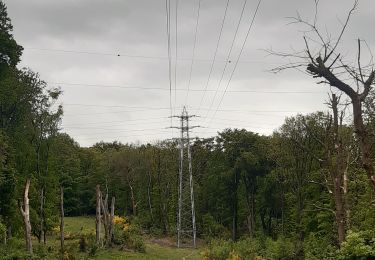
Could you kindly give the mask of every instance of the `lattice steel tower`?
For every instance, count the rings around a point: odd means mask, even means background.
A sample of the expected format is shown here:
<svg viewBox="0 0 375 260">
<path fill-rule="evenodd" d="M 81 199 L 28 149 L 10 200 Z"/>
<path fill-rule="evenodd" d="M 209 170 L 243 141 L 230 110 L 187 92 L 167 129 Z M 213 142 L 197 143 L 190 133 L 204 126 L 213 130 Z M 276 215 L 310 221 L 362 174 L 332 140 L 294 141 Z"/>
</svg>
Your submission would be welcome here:
<svg viewBox="0 0 375 260">
<path fill-rule="evenodd" d="M 193 186 L 192 163 L 190 140 L 189 133 L 190 129 L 195 128 L 200 126 L 189 126 L 189 119 L 196 116 L 194 115 L 189 115 L 185 107 L 184 106 L 181 116 L 173 116 L 180 119 L 180 127 L 173 127 L 181 130 L 181 135 L 179 139 L 179 148 L 180 156 L 179 161 L 178 204 L 177 227 L 177 247 L 196 247 L 196 228 L 195 217 L 194 194 Z"/>
</svg>

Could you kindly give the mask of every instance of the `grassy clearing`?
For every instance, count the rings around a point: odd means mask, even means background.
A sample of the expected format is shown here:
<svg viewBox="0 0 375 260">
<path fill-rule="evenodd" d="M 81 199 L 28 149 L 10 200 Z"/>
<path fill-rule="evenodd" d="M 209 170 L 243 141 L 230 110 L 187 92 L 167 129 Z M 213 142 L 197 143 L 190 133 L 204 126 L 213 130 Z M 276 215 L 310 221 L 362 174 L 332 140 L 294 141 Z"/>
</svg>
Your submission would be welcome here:
<svg viewBox="0 0 375 260">
<path fill-rule="evenodd" d="M 140 253 L 126 252 L 115 249 L 104 250 L 99 250 L 95 257 L 90 258 L 86 255 L 82 254 L 80 255 L 85 259 L 99 259 L 97 260 L 106 259 L 202 259 L 202 258 L 198 249 L 179 249 L 175 247 L 166 246 L 162 246 L 151 242 L 146 240 L 146 253 Z M 66 233 L 74 234 L 82 232 L 83 233 L 88 233 L 95 232 L 95 219 L 91 217 L 65 217 L 65 229 Z M 76 242 L 74 241 L 69 241 L 69 244 Z M 77 248 L 78 246 L 78 240 L 77 242 Z"/>
</svg>

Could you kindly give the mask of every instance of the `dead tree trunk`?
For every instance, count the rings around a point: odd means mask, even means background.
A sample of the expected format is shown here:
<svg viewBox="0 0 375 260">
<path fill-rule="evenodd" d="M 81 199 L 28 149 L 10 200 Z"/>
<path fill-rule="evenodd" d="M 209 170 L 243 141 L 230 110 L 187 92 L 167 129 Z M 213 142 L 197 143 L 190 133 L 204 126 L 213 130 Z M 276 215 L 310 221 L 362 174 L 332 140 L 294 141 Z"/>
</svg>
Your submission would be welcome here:
<svg viewBox="0 0 375 260">
<path fill-rule="evenodd" d="M 33 252 L 32 246 L 31 231 L 30 215 L 29 200 L 28 196 L 29 192 L 30 184 L 30 179 L 27 179 L 25 186 L 23 202 L 23 206 L 21 203 L 20 207 L 20 211 L 23 217 L 25 228 L 25 235 L 26 249 L 31 255 Z"/>
<path fill-rule="evenodd" d="M 109 211 L 108 204 L 108 193 L 107 193 L 104 200 L 103 201 L 102 194 L 100 197 L 101 201 L 100 206 L 101 204 L 101 209 L 103 213 L 103 221 L 105 232 L 105 243 L 107 247 L 111 247 L 112 245 L 113 225 L 113 221 L 115 205 L 115 197 L 112 197 L 111 206 L 111 211 Z"/>
<path fill-rule="evenodd" d="M 101 196 L 100 187 L 98 184 L 96 187 L 96 244 L 100 245 L 100 237 L 101 219 L 101 205 L 100 207 L 101 201 Z"/>
<path fill-rule="evenodd" d="M 64 193 L 63 186 L 60 186 L 60 218 L 61 216 L 60 223 L 60 234 L 61 258 L 62 260 L 64 257 Z"/>
<path fill-rule="evenodd" d="M 109 224 L 108 222 L 110 228 L 109 231 L 109 239 L 110 237 L 109 245 L 112 246 L 113 234 L 113 228 L 114 224 L 113 221 L 115 209 L 115 197 L 112 197 L 111 204 L 111 211 L 109 220 Z"/>
<path fill-rule="evenodd" d="M 108 242 L 109 240 L 109 228 L 108 221 L 109 217 L 108 208 L 108 194 L 106 194 L 104 201 L 103 198 L 102 193 L 100 197 L 101 199 L 101 207 L 103 214 L 103 222 L 105 233 L 105 242 L 106 246 L 109 246 Z"/>
<path fill-rule="evenodd" d="M 335 206 L 335 217 L 337 228 L 339 245 L 345 240 L 346 230 L 346 216 L 344 190 L 345 185 L 344 180 L 345 173 L 347 169 L 347 153 L 343 143 L 342 137 L 340 136 L 339 131 L 338 107 L 339 99 L 335 94 L 332 94 L 331 105 L 333 113 L 333 128 L 332 135 L 333 135 L 331 147 L 332 152 L 329 152 L 329 161 L 331 165 L 331 177 L 333 184 L 333 195 Z"/>
</svg>

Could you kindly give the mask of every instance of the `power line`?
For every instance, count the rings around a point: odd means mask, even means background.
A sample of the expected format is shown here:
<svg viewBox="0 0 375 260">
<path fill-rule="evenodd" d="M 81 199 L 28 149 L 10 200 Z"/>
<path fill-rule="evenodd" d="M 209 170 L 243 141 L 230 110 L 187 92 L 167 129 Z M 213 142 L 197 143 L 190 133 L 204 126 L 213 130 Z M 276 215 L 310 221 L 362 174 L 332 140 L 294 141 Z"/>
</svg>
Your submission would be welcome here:
<svg viewBox="0 0 375 260">
<path fill-rule="evenodd" d="M 218 106 L 212 118 L 214 118 L 215 117 L 218 110 L 221 105 L 221 104 L 226 93 L 230 83 L 233 77 L 235 71 L 238 65 L 238 63 L 239 61 L 245 46 L 249 35 L 252 28 L 262 0 L 259 0 L 257 5 L 253 16 L 249 27 L 246 34 L 245 38 L 241 47 L 240 52 L 237 58 L 236 62 L 229 79 L 224 92 L 221 98 Z"/>
<path fill-rule="evenodd" d="M 226 71 L 227 67 L 230 62 L 230 58 L 238 33 L 239 29 L 243 16 L 247 2 L 247 0 L 245 0 L 243 4 L 239 20 L 238 21 L 235 32 L 230 48 L 226 59 L 227 61 L 224 67 L 217 87 L 214 96 L 210 105 L 210 109 L 211 109 L 215 100 L 222 81 Z M 207 118 L 210 111 L 209 109 L 205 117 L 206 118 Z"/>
<path fill-rule="evenodd" d="M 171 46 L 170 27 L 170 0 L 166 0 L 166 10 L 167 30 L 167 36 L 168 56 L 168 69 L 169 89 L 169 99 L 170 111 L 170 115 L 171 117 L 173 113 L 172 104 L 172 89 L 171 62 Z M 172 117 L 170 121 L 171 125 L 172 125 Z"/>
<path fill-rule="evenodd" d="M 219 35 L 216 46 L 213 59 L 211 64 L 209 74 L 207 80 L 202 97 L 197 111 L 195 112 L 198 113 L 200 108 L 202 104 L 208 87 L 213 70 L 214 65 L 215 63 L 218 50 L 222 34 L 223 29 L 225 22 L 227 14 L 229 3 L 230 0 L 227 0 L 227 1 L 221 26 L 220 30 Z"/>
<path fill-rule="evenodd" d="M 170 88 L 154 87 L 134 86 L 116 85 L 94 84 L 77 83 L 55 82 L 46 82 L 50 84 L 71 87 L 87 87 L 108 88 L 131 89 L 137 89 L 147 91 L 170 91 Z M 312 91 L 290 91 L 288 90 L 284 91 L 250 90 L 227 90 L 228 93 L 253 93 L 276 94 L 323 94 L 326 92 Z M 213 92 L 218 91 L 215 89 L 191 89 L 188 91 L 195 92 Z M 187 91 L 187 89 L 183 88 L 177 88 L 176 91 Z M 225 92 L 223 91 L 217 90 L 220 92 Z"/>
<path fill-rule="evenodd" d="M 128 108 L 143 109 L 147 109 L 154 110 L 161 109 L 159 110 L 169 109 L 169 107 L 153 107 L 137 106 L 133 106 L 115 105 L 106 105 L 92 104 L 74 103 L 65 103 L 64 106 L 77 106 L 94 107 L 107 107 L 111 108 L 122 107 Z"/>
<path fill-rule="evenodd" d="M 175 58 L 174 77 L 174 86 L 175 90 L 174 101 L 174 107 L 173 112 L 174 114 L 176 104 L 177 96 L 176 87 L 177 89 L 177 74 L 178 56 L 178 6 L 179 0 L 176 0 L 175 9 Z"/>
<path fill-rule="evenodd" d="M 111 123 L 109 124 L 116 123 L 126 123 L 123 121 L 130 122 L 141 121 L 145 121 L 157 119 L 168 119 L 168 117 L 152 117 L 150 118 L 145 118 L 129 119 L 118 121 L 106 121 L 102 122 L 98 121 L 92 122 L 84 122 L 85 125 L 100 124 L 100 125 L 105 124 Z M 63 124 L 66 126 L 77 126 L 77 124 L 69 124 L 67 125 Z"/>
<path fill-rule="evenodd" d="M 169 107 L 156 107 L 138 106 L 134 106 L 114 105 L 104 105 L 92 104 L 72 103 L 67 103 L 63 105 L 69 106 L 73 106 L 94 107 L 100 107 L 115 108 L 119 107 L 120 108 L 132 108 L 136 109 L 155 110 L 162 110 L 169 109 Z M 219 111 L 238 112 L 242 111 L 245 112 L 267 112 L 272 113 L 299 112 L 303 113 L 305 112 L 309 112 L 311 111 L 293 110 L 248 110 L 241 108 L 240 108 L 218 109 L 220 108 L 216 109 Z M 200 108 L 203 110 L 208 110 L 211 108 Z M 195 108 L 191 106 L 190 108 Z"/>
<path fill-rule="evenodd" d="M 122 53 L 108 53 L 96 51 L 85 51 L 77 50 L 57 49 L 41 48 L 29 47 L 25 47 L 24 50 L 40 51 L 45 52 L 56 52 L 74 54 L 100 55 L 105 56 L 127 57 L 130 58 L 138 58 L 154 60 L 164 60 L 168 61 L 168 56 L 162 56 L 140 55 L 134 55 Z M 257 63 L 278 64 L 285 64 L 281 62 L 276 62 L 256 61 L 252 60 L 254 61 L 241 61 L 238 63 Z M 210 62 L 214 61 L 212 59 L 204 58 L 199 58 L 195 57 L 194 60 L 196 62 Z M 182 61 L 190 61 L 193 59 L 190 57 L 178 57 L 177 60 Z M 225 60 L 217 60 L 214 62 L 219 62 L 223 63 L 227 61 Z"/>
<path fill-rule="evenodd" d="M 143 122 L 131 123 L 124 122 L 117 124 L 108 125 L 100 126 L 93 126 L 71 125 L 65 125 L 63 124 L 62 128 L 75 129 L 93 129 L 110 130 L 108 131 L 115 130 L 121 130 L 122 127 L 132 126 L 147 125 L 161 125 L 165 123 L 166 122 L 160 121 L 145 121 L 147 122 Z"/>
<path fill-rule="evenodd" d="M 194 41 L 192 53 L 192 57 L 190 69 L 188 84 L 186 97 L 185 100 L 185 105 L 187 105 L 189 96 L 189 93 L 191 81 L 193 68 L 195 53 L 197 39 L 197 35 L 199 22 L 200 12 L 201 4 L 201 0 L 198 0 L 198 6 L 196 22 L 194 38 Z"/>
<path fill-rule="evenodd" d="M 118 136 L 115 138 L 123 138 L 139 136 L 145 136 L 145 134 L 136 134 L 134 135 Z M 168 131 L 164 131 L 166 132 L 162 131 L 164 132 L 152 133 L 146 135 L 148 136 L 153 135 L 157 135 L 166 134 L 170 132 Z M 99 139 L 101 138 L 93 137 L 87 137 L 87 138 L 84 136 L 79 136 L 79 138 L 83 138 L 87 140 L 90 140 Z M 107 137 L 107 139 L 110 138 L 112 137 Z"/>
<path fill-rule="evenodd" d="M 109 131 L 103 132 L 91 133 L 85 134 L 88 135 L 101 135 L 117 133 L 128 132 L 136 132 L 153 131 L 162 129 L 160 128 L 149 128 L 147 129 L 127 129 L 121 130 Z M 170 131 L 165 131 L 168 132 Z M 67 130 L 66 128 L 65 130 Z"/>
</svg>

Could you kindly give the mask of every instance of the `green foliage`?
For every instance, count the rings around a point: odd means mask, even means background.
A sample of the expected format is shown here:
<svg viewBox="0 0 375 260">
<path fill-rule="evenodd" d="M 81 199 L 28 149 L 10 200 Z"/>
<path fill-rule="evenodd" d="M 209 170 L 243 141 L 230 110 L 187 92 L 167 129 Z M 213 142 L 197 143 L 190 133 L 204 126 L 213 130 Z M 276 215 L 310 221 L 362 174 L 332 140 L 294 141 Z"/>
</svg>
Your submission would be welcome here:
<svg viewBox="0 0 375 260">
<path fill-rule="evenodd" d="M 206 252 L 208 258 L 216 259 L 265 257 L 271 259 L 305 258 L 310 259 L 357 259 L 374 257 L 373 236 L 366 230 L 372 230 L 375 224 L 373 205 L 373 190 L 366 177 L 359 158 L 357 141 L 352 139 L 354 131 L 351 125 L 339 126 L 340 145 L 348 152 L 348 191 L 342 196 L 345 203 L 345 216 L 349 216 L 346 228 L 352 230 L 338 251 L 335 199 L 333 193 L 336 178 L 331 173 L 338 166 L 336 155 L 329 164 L 328 156 L 337 153 L 337 147 L 329 148 L 336 137 L 331 131 L 332 117 L 329 113 L 318 112 L 287 118 L 282 127 L 269 136 L 261 136 L 245 129 L 226 129 L 213 137 L 192 142 L 193 185 L 195 193 L 196 217 L 199 238 L 212 239 Z M 146 247 L 142 237 L 144 233 L 162 236 L 175 235 L 178 194 L 178 144 L 174 141 L 163 141 L 153 144 L 123 144 L 119 142 L 99 142 L 91 147 L 83 148 L 71 137 L 59 129 L 64 109 L 58 104 L 61 90 L 48 87 L 38 74 L 29 69 L 17 69 L 23 50 L 12 37 L 13 28 L 4 3 L 0 1 L 0 218 L 0 240 L 4 239 L 5 229 L 9 228 L 15 238 L 8 241 L 10 246 L 1 248 L 4 257 L 29 258 L 22 250 L 25 243 L 19 243 L 24 234 L 22 221 L 17 200 L 22 198 L 25 180 L 30 178 L 32 182 L 29 196 L 32 230 L 35 237 L 41 238 L 42 231 L 49 233 L 57 224 L 59 219 L 59 187 L 63 186 L 65 194 L 64 203 L 66 216 L 95 215 L 95 185 L 101 185 L 101 190 L 116 198 L 116 214 L 129 216 L 130 222 L 129 228 L 116 226 L 114 230 L 114 243 L 123 249 L 144 252 Z M 78 249 L 92 256 L 100 254 L 93 237 L 93 226 L 89 218 L 76 218 L 77 223 L 69 222 L 67 218 L 65 239 L 70 242 L 63 258 L 75 259 Z M 365 106 L 365 118 L 371 139 L 375 135 L 374 90 Z M 50 252 L 42 247 L 33 247 L 40 258 L 48 258 Z M 234 239 L 243 238 L 235 242 L 229 241 L 230 236 Z"/>
<path fill-rule="evenodd" d="M 79 241 L 79 248 L 80 252 L 86 252 L 88 246 L 87 244 L 87 240 L 85 236 L 83 235 L 81 235 Z"/>
<path fill-rule="evenodd" d="M 232 241 L 224 240 L 211 240 L 208 247 L 204 252 L 203 254 L 206 259 L 210 259 L 225 260 L 228 258 L 233 249 L 233 243 Z"/>
<path fill-rule="evenodd" d="M 323 236 L 320 234 L 315 233 L 311 233 L 306 239 L 304 243 L 304 246 L 305 258 L 309 260 L 327 259 L 337 259 L 336 253 L 337 247 L 333 246 L 332 244 L 332 240 L 328 237 Z"/>
<path fill-rule="evenodd" d="M 6 227 L 0 220 L 0 244 L 2 240 L 3 242 L 6 237 Z"/>
<path fill-rule="evenodd" d="M 220 237 L 225 238 L 229 238 L 230 236 L 229 230 L 223 225 L 217 222 L 213 217 L 213 216 L 208 213 L 202 216 L 202 226 L 201 224 L 203 234 L 208 238 L 216 238 Z"/>
<path fill-rule="evenodd" d="M 212 240 L 209 244 L 208 248 L 203 252 L 203 256 L 207 259 L 246 259 L 250 260 L 255 259 L 295 259 L 295 248 L 294 243 L 291 239 L 279 237 L 276 241 L 269 238 L 261 238 L 243 238 L 238 241 L 234 242 L 226 240 Z"/>
<path fill-rule="evenodd" d="M 8 260 L 12 260 L 16 259 L 23 260 L 34 260 L 41 259 L 46 260 L 55 258 L 55 252 L 54 252 L 48 247 L 42 244 L 37 244 L 39 245 L 34 246 L 34 251 L 33 255 L 28 254 L 25 250 L 24 247 L 24 241 L 21 239 L 17 238 L 13 238 L 8 240 L 7 245 L 1 245 L 0 248 L 1 259 Z"/>
<path fill-rule="evenodd" d="M 295 255 L 295 241 L 292 241 L 291 239 L 279 237 L 277 240 L 267 239 L 266 246 L 266 250 L 265 250 L 267 258 L 274 259 L 283 259 L 285 260 L 290 259 L 294 259 Z"/>
<path fill-rule="evenodd" d="M 347 235 L 346 240 L 342 244 L 338 254 L 339 259 L 371 259 L 375 258 L 375 242 L 374 233 L 369 231 L 363 231 L 357 232 L 349 231 Z"/>
</svg>

